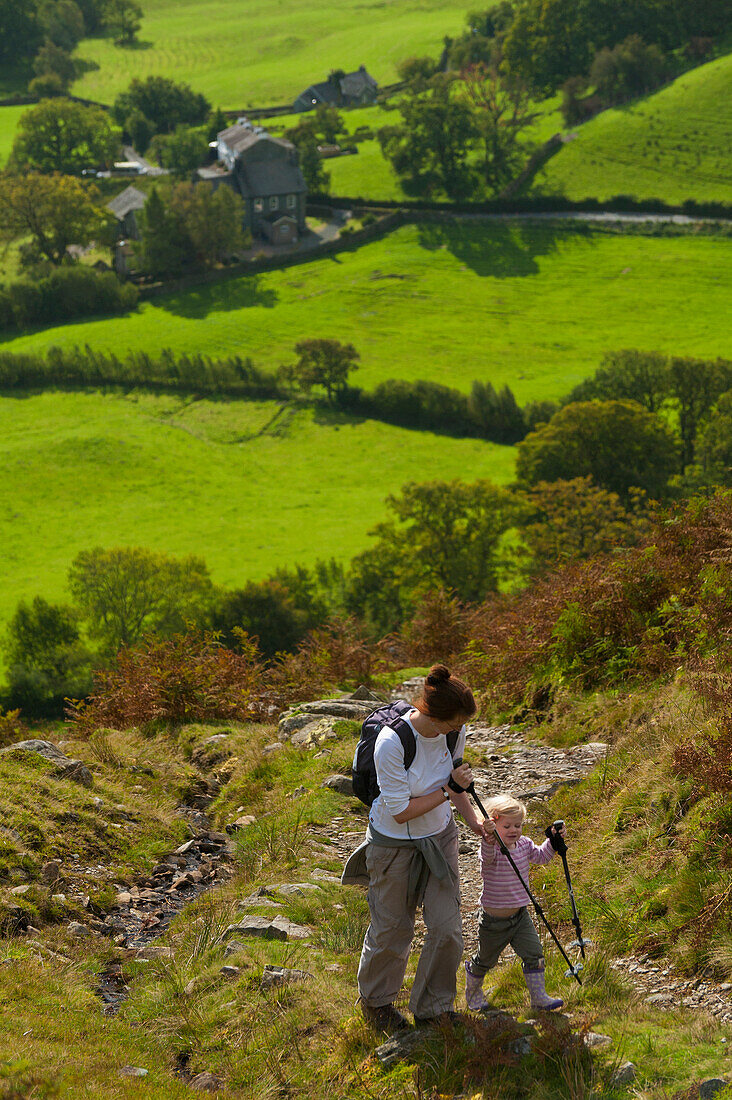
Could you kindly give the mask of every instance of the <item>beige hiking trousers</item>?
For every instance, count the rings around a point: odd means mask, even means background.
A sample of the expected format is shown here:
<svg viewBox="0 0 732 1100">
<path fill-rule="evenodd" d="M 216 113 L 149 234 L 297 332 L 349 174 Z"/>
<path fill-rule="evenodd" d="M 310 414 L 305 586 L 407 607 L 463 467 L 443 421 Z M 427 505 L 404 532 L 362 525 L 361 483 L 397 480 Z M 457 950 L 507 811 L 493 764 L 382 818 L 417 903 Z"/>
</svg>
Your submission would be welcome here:
<svg viewBox="0 0 732 1100">
<path fill-rule="evenodd" d="M 362 1001 L 373 1008 L 394 1003 L 402 987 L 414 930 L 416 906 L 406 903 L 410 864 L 415 854 L 415 848 L 395 848 L 369 844 L 366 853 L 366 863 L 369 874 L 368 901 L 371 919 L 364 941 L 358 973 L 358 986 Z M 432 1017 L 453 1009 L 456 990 L 456 975 L 463 949 L 458 876 L 458 829 L 453 819 L 445 830 L 434 838 L 455 873 L 455 882 L 448 876 L 441 881 L 433 874 L 429 875 L 422 902 L 422 914 L 427 931 L 412 987 L 409 1008 L 418 1017 Z"/>
</svg>

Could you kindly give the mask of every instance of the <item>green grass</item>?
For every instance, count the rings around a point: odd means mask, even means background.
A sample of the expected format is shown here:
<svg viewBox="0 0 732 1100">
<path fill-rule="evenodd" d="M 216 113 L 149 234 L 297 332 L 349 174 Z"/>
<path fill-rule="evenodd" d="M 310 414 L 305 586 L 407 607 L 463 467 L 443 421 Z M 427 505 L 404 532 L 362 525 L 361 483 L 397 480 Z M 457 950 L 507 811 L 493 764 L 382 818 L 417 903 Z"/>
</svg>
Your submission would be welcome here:
<svg viewBox="0 0 732 1100">
<path fill-rule="evenodd" d="M 556 224 L 463 220 L 405 227 L 382 240 L 335 257 L 256 277 L 238 277 L 146 303 L 133 315 L 56 326 L 6 341 L 3 347 L 15 351 L 88 344 L 96 348 L 202 351 L 212 355 L 247 354 L 257 363 L 272 368 L 291 359 L 294 342 L 307 337 L 332 337 L 353 342 L 363 357 L 354 381 L 368 389 L 384 378 L 430 379 L 467 389 L 476 377 L 512 386 L 520 401 L 559 397 L 594 370 L 607 349 L 634 347 L 701 356 L 730 355 L 725 322 L 732 258 L 729 238 L 709 236 L 649 236 L 567 228 Z"/>
<path fill-rule="evenodd" d="M 0 466 L 3 471 L 0 523 L 6 535 L 0 543 L 0 622 L 6 621 L 19 600 L 40 593 L 50 599 L 64 598 L 67 568 L 80 549 L 97 545 L 144 545 L 178 555 L 197 554 L 206 560 L 217 583 L 239 585 L 285 565 L 334 556 L 343 562 L 368 545 L 367 531 L 385 515 L 383 499 L 406 481 L 458 477 L 510 480 L 513 469 L 513 449 L 474 440 L 456 440 L 370 422 L 356 423 L 334 414 L 290 409 L 268 428 L 279 408 L 275 403 L 215 402 L 133 395 L 49 393 L 25 398 L 0 398 Z"/>
<path fill-rule="evenodd" d="M 445 34 L 455 35 L 463 25 L 466 9 L 463 0 L 421 0 L 416 4 L 403 0 L 393 0 L 387 5 L 381 0 L 329 0 L 314 6 L 306 0 L 286 0 L 275 6 L 263 6 L 254 0 L 207 0 L 204 13 L 201 0 L 145 0 L 140 48 L 120 49 L 107 39 L 84 40 L 77 54 L 99 66 L 74 84 L 74 93 L 110 103 L 136 76 L 161 75 L 188 82 L 222 108 L 288 103 L 311 83 L 325 79 L 332 68 L 351 70 L 363 63 L 381 84 L 395 80 L 397 63 L 408 55 L 438 54 Z"/>
<path fill-rule="evenodd" d="M 0 169 L 4 166 L 10 153 L 15 136 L 18 122 L 21 114 L 28 109 L 27 106 L 0 107 Z"/>
<path fill-rule="evenodd" d="M 617 194 L 630 194 L 640 198 L 656 197 L 675 204 L 689 198 L 732 202 L 732 180 L 729 169 L 732 146 L 732 53 L 689 72 L 658 93 L 626 107 L 605 111 L 576 130 L 576 138 L 565 145 L 536 178 L 535 186 L 544 192 L 561 194 L 576 200 L 593 197 L 603 200 Z"/>
</svg>

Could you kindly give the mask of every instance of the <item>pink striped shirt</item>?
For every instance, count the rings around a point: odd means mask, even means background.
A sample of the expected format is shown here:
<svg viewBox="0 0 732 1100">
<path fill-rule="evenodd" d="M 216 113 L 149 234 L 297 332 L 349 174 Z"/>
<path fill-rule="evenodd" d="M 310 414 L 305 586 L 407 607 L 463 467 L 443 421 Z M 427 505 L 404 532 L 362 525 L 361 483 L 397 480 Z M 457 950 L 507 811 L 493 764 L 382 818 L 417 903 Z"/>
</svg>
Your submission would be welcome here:
<svg viewBox="0 0 732 1100">
<path fill-rule="evenodd" d="M 528 905 L 530 901 L 508 860 L 501 851 L 497 843 L 491 845 L 484 839 L 481 844 L 480 857 L 483 888 L 480 905 L 485 908 L 508 909 Z M 529 864 L 547 864 L 555 852 L 548 838 L 539 848 L 529 837 L 521 836 L 513 849 L 508 849 L 524 880 L 528 883 Z"/>
</svg>

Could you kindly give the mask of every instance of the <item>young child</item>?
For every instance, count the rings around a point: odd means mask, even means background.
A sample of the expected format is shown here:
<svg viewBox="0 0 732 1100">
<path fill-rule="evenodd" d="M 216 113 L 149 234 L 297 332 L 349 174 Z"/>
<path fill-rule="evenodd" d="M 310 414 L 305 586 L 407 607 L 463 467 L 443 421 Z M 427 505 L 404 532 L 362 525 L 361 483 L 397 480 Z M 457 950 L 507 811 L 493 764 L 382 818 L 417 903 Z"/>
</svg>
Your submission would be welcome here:
<svg viewBox="0 0 732 1100">
<path fill-rule="evenodd" d="M 482 840 L 480 853 L 483 888 L 481 899 L 482 910 L 479 922 L 479 949 L 465 965 L 467 1007 L 477 1012 L 491 1006 L 481 990 L 487 970 L 495 966 L 503 949 L 509 944 L 522 960 L 525 981 L 529 991 L 532 1010 L 552 1010 L 562 1008 L 563 1000 L 548 996 L 545 990 L 543 948 L 527 907 L 530 901 L 517 876 L 493 836 Z M 527 811 L 524 804 L 512 797 L 500 795 L 486 801 L 487 824 L 499 836 L 510 853 L 524 880 L 528 882 L 529 863 L 547 864 L 555 852 L 548 838 L 539 848 L 530 838 L 521 834 Z"/>
</svg>

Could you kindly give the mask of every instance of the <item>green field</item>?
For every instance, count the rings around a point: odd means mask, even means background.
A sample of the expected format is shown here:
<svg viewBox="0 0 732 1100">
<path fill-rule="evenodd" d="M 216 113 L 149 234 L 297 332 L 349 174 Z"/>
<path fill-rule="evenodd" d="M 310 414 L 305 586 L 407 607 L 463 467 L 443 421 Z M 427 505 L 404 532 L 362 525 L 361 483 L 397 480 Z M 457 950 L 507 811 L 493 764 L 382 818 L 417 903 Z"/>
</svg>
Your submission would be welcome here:
<svg viewBox="0 0 732 1100">
<path fill-rule="evenodd" d="M 21 398 L 0 397 L 0 466 L 3 472 L 0 499 L 0 525 L 7 535 L 0 543 L 0 623 L 6 621 L 19 599 L 39 594 L 62 599 L 68 565 L 80 549 L 96 546 L 143 545 L 178 555 L 195 554 L 205 558 L 217 583 L 234 586 L 265 575 L 280 566 L 332 557 L 344 562 L 368 545 L 367 531 L 385 516 L 384 498 L 408 480 L 462 477 L 508 481 L 513 473 L 514 449 L 474 440 L 459 440 L 301 408 L 281 408 L 274 402 L 220 402 L 136 395 L 85 393 L 49 393 Z"/>
<path fill-rule="evenodd" d="M 12 106 L 8 107 L 0 107 L 0 169 L 4 166 L 9 155 L 13 144 L 19 118 L 22 113 L 29 108 L 25 106 Z"/>
<path fill-rule="evenodd" d="M 444 35 L 460 32 L 467 11 L 464 0 L 364 0 L 324 0 L 316 6 L 306 0 L 282 0 L 266 7 L 255 0 L 206 0 L 205 9 L 200 0 L 143 0 L 144 19 L 138 49 L 120 49 L 109 40 L 93 39 L 82 41 L 77 55 L 100 66 L 75 83 L 74 93 L 108 103 L 135 78 L 158 74 L 189 82 L 196 91 L 203 92 L 215 105 L 227 108 L 288 103 L 311 83 L 325 79 L 331 69 L 353 70 L 363 63 L 381 84 L 395 80 L 397 62 L 412 55 L 439 54 Z"/>
<path fill-rule="evenodd" d="M 354 380 L 368 389 L 384 378 L 430 379 L 467 389 L 476 377 L 512 385 L 520 401 L 559 397 L 594 370 L 605 350 L 632 347 L 703 356 L 729 355 L 728 307 L 732 262 L 730 238 L 689 235 L 666 237 L 564 228 L 558 224 L 464 219 L 403 227 L 382 240 L 336 256 L 261 276 L 237 277 L 145 303 L 130 316 L 59 325 L 3 342 L 0 347 L 17 350 L 88 344 L 99 349 L 201 351 L 214 356 L 247 355 L 270 369 L 290 360 L 296 340 L 309 337 L 331 337 L 353 342 L 363 358 Z"/>
<path fill-rule="evenodd" d="M 575 139 L 567 143 L 536 178 L 535 185 L 544 192 L 561 194 L 576 200 L 592 196 L 602 200 L 617 194 L 629 194 L 641 198 L 657 197 L 673 204 L 689 199 L 732 202 L 732 53 L 689 72 L 658 93 L 622 108 L 605 111 L 577 129 Z"/>
</svg>

